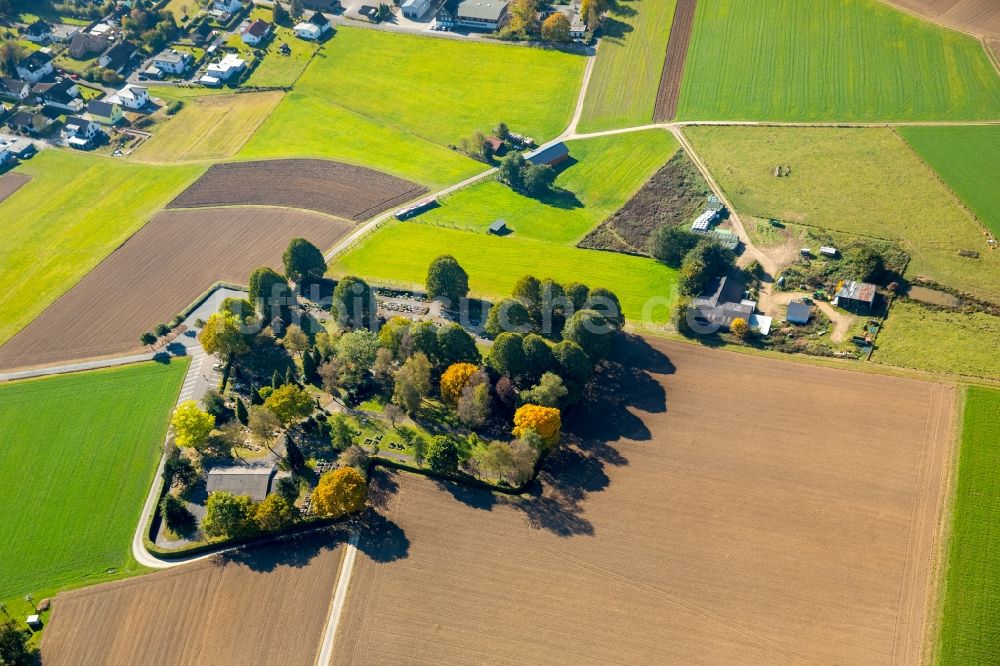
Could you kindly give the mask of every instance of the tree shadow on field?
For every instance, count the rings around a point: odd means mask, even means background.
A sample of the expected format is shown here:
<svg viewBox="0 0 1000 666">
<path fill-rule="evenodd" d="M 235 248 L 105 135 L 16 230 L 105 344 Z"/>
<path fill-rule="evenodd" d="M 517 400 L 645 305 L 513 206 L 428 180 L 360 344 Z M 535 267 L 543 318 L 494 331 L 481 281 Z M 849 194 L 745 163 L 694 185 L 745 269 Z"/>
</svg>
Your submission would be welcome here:
<svg viewBox="0 0 1000 666">
<path fill-rule="evenodd" d="M 483 488 L 477 488 L 456 483 L 439 480 L 436 483 L 439 488 L 447 492 L 456 500 L 474 509 L 489 511 L 497 504 L 497 496 L 492 492 Z"/>
<path fill-rule="evenodd" d="M 601 25 L 601 31 L 602 39 L 612 41 L 623 42 L 628 34 L 634 30 L 633 26 L 610 16 L 605 16 Z"/>
<path fill-rule="evenodd" d="M 335 526 L 330 528 L 317 530 L 304 534 L 278 537 L 266 544 L 251 546 L 221 553 L 210 560 L 219 567 L 233 564 L 245 566 L 255 572 L 270 572 L 282 566 L 301 568 L 309 565 L 312 560 L 323 552 L 335 548 L 348 540 L 348 533 L 343 526 Z"/>
<path fill-rule="evenodd" d="M 372 475 L 369 483 L 368 508 L 350 521 L 351 529 L 359 534 L 358 548 L 376 562 L 391 562 L 408 557 L 410 543 L 403 530 L 386 515 L 391 509 L 391 501 L 398 491 L 399 487 L 394 475 L 377 469 Z"/>
</svg>

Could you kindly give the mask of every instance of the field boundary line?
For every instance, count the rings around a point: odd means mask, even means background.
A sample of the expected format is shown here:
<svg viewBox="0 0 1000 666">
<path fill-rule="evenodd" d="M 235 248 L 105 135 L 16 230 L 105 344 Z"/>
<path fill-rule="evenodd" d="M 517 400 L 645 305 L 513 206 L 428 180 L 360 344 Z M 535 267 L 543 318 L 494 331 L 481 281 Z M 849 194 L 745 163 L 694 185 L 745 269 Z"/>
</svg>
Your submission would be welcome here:
<svg viewBox="0 0 1000 666">
<path fill-rule="evenodd" d="M 890 8 L 941 28 L 976 38 L 980 41 L 988 36 L 981 33 L 977 33 L 965 28 L 946 23 L 938 19 L 922 14 L 917 11 L 897 4 L 892 0 L 880 0 L 880 3 Z"/>
<path fill-rule="evenodd" d="M 677 0 L 667 44 L 665 56 L 656 98 L 654 102 L 653 121 L 669 121 L 675 118 L 679 101 L 687 57 L 693 32 L 697 8 L 697 0 Z"/>
<path fill-rule="evenodd" d="M 342 560 L 330 613 L 316 663 L 320 666 L 325 666 L 333 663 L 333 650 L 340 619 L 343 613 L 349 584 L 358 550 L 359 534 L 353 531 L 345 547 L 346 551 Z"/>
</svg>

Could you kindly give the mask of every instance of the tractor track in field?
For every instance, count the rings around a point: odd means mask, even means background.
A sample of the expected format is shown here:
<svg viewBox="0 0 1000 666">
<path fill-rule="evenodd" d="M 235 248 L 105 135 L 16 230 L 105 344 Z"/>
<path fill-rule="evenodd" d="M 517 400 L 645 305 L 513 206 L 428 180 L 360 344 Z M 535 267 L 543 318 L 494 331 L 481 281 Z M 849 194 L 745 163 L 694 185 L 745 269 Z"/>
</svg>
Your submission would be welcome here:
<svg viewBox="0 0 1000 666">
<path fill-rule="evenodd" d="M 654 109 L 653 119 L 658 122 L 669 121 L 675 117 L 681 89 L 681 84 L 697 6 L 697 0 L 678 0 L 672 23 L 659 87 Z"/>
</svg>

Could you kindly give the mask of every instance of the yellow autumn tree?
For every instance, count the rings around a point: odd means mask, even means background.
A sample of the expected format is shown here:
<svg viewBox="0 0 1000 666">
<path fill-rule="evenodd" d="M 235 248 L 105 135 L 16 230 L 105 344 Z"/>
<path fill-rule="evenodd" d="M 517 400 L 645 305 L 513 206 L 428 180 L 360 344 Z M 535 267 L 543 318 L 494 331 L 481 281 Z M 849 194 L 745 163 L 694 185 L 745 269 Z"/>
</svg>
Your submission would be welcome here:
<svg viewBox="0 0 1000 666">
<path fill-rule="evenodd" d="M 518 438 L 523 437 L 528 430 L 533 431 L 541 438 L 546 445 L 552 446 L 558 443 L 560 437 L 561 423 L 561 414 L 559 409 L 531 404 L 526 404 L 517 409 L 514 416 L 514 424 L 513 435 Z"/>
<path fill-rule="evenodd" d="M 474 365 L 470 363 L 457 363 L 450 366 L 442 375 L 440 382 L 440 391 L 443 400 L 449 404 L 456 405 L 461 396 L 462 392 L 472 376 L 477 372 L 478 368 Z"/>
<path fill-rule="evenodd" d="M 744 319 L 739 317 L 734 318 L 729 327 L 730 332 L 739 339 L 744 339 L 748 335 L 750 330 L 748 322 Z"/>
<path fill-rule="evenodd" d="M 367 485 L 363 476 L 354 467 L 343 467 L 325 473 L 321 476 L 318 484 L 312 494 L 312 505 L 317 515 L 336 518 L 359 511 L 364 507 L 367 493 Z"/>
<path fill-rule="evenodd" d="M 170 420 L 174 430 L 175 441 L 178 446 L 199 448 L 204 444 L 215 425 L 215 417 L 200 409 L 195 401 L 189 400 L 179 404 Z"/>
</svg>

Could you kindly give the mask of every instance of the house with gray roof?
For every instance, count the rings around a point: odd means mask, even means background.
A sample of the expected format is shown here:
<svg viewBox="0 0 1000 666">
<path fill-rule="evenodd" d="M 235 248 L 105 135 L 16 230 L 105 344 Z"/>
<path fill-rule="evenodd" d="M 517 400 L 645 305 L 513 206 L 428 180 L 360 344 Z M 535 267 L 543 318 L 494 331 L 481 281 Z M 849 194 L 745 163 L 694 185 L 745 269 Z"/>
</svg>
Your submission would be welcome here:
<svg viewBox="0 0 1000 666">
<path fill-rule="evenodd" d="M 509 21 L 509 2 L 505 0 L 463 0 L 457 7 L 454 22 L 456 26 L 469 28 L 477 30 L 492 31 L 497 31 Z"/>
</svg>

